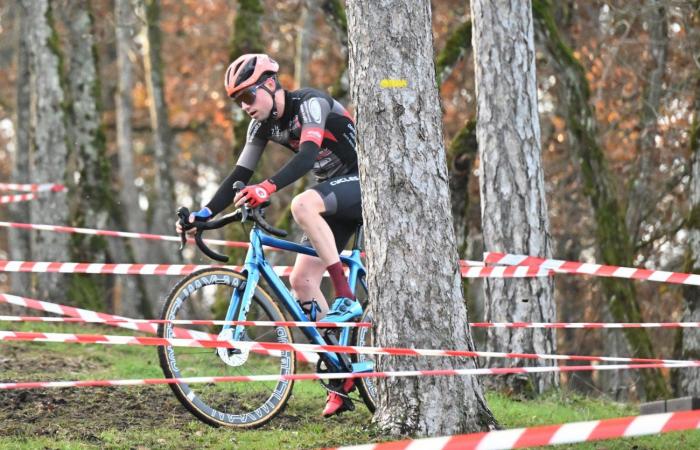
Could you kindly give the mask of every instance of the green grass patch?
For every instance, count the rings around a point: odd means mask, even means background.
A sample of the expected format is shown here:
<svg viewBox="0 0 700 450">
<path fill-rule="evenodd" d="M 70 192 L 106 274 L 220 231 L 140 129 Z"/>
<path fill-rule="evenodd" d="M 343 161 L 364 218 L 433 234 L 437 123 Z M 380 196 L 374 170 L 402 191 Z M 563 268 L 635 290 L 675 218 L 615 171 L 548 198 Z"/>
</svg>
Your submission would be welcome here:
<svg viewBox="0 0 700 450">
<path fill-rule="evenodd" d="M 262 450 L 280 450 L 358 444 L 387 440 L 371 424 L 371 415 L 360 401 L 356 402 L 356 410 L 328 420 L 319 417 L 325 401 L 325 391 L 316 382 L 297 382 L 287 408 L 267 425 L 257 430 L 239 431 L 210 427 L 200 422 L 182 407 L 167 386 L 104 388 L 80 388 L 8 391 L 0 394 L 0 449 L 149 449 L 194 448 Z M 122 346 L 93 344 L 14 342 L 0 342 L 0 379 L 13 381 L 143 378 L 163 378 L 155 347 Z M 488 402 L 503 428 L 512 428 L 637 415 L 638 407 L 578 395 L 562 389 L 534 400 L 523 400 L 492 392 L 487 393 Z M 700 448 L 700 431 L 692 431 L 640 438 L 616 440 L 556 447 L 578 449 L 683 449 Z M 3 323 L 4 330 L 100 334 L 136 334 L 129 330 L 97 325 L 37 323 Z"/>
</svg>

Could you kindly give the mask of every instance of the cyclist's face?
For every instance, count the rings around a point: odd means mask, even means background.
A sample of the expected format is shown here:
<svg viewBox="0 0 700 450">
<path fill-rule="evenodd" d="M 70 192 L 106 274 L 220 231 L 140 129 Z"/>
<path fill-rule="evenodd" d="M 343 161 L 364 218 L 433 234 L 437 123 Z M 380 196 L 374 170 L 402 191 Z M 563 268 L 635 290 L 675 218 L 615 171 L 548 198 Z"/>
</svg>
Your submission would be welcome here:
<svg viewBox="0 0 700 450">
<path fill-rule="evenodd" d="M 257 120 L 266 120 L 270 115 L 272 108 L 272 97 L 270 93 L 258 86 L 254 86 L 248 90 L 249 92 L 235 99 L 242 109 L 251 117 Z M 262 84 L 272 91 L 274 88 L 274 80 L 268 79 Z M 268 85 L 271 80 L 272 86 Z"/>
</svg>

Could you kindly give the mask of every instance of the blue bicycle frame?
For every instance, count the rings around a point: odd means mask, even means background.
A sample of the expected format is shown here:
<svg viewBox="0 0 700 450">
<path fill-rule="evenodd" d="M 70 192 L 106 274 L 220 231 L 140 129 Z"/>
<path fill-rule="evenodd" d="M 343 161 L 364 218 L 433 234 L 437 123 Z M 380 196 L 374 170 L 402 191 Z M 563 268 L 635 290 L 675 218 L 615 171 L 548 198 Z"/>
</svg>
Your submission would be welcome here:
<svg viewBox="0 0 700 450">
<path fill-rule="evenodd" d="M 288 241 L 275 238 L 267 234 L 255 224 L 250 233 L 250 246 L 245 261 L 243 273 L 247 273 L 247 281 L 242 293 L 238 290 L 234 290 L 225 320 L 230 321 L 237 320 L 242 321 L 246 320 L 253 296 L 261 275 L 265 280 L 290 313 L 295 321 L 309 321 L 309 319 L 283 282 L 265 258 L 262 245 L 312 256 L 318 256 L 316 251 L 312 248 Z M 356 292 L 358 277 L 366 290 L 364 283 L 365 268 L 360 259 L 360 251 L 356 244 L 349 257 L 341 255 L 340 260 L 349 267 L 348 281 L 352 292 Z M 311 343 L 321 345 L 327 344 L 316 327 L 300 327 L 301 330 Z M 331 371 L 344 371 L 349 369 L 335 353 L 326 353 L 324 359 L 330 366 Z M 350 338 L 350 327 L 342 328 L 338 344 L 347 346 Z M 240 340 L 246 327 L 237 324 L 234 331 L 232 341 Z M 225 325 L 224 329 L 230 328 L 229 324 Z"/>
</svg>

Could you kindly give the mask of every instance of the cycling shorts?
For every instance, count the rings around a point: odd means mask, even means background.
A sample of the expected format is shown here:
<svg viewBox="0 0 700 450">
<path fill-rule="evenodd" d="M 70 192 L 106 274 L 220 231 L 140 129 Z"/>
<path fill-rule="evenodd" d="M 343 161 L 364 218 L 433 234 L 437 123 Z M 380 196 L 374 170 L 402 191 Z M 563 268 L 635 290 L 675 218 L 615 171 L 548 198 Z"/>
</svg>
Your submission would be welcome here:
<svg viewBox="0 0 700 450">
<path fill-rule="evenodd" d="M 345 175 L 334 177 L 324 181 L 310 188 L 320 194 L 324 202 L 325 212 L 321 214 L 332 230 L 338 252 L 343 250 L 354 233 L 362 222 L 361 193 L 358 173 L 351 173 Z M 305 234 L 300 242 L 305 245 L 312 246 L 308 238 Z"/>
</svg>

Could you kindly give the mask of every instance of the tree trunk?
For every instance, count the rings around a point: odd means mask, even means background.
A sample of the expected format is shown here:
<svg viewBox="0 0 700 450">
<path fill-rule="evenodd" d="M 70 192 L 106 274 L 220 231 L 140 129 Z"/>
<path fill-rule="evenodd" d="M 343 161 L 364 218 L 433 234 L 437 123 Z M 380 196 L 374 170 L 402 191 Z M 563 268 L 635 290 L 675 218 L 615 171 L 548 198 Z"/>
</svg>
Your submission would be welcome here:
<svg viewBox="0 0 700 450">
<path fill-rule="evenodd" d="M 260 0 L 238 0 L 238 9 L 233 26 L 229 57 L 231 63 L 242 54 L 251 53 L 262 53 L 266 51 L 262 38 L 262 32 L 261 21 L 264 11 Z M 224 169 L 220 175 L 221 180 L 227 176 L 233 166 L 245 144 L 250 117 L 231 101 L 233 124 L 233 136 L 234 140 L 231 152 Z M 248 237 L 241 227 L 230 226 L 225 229 L 225 238 L 234 241 L 245 241 Z M 246 249 L 227 249 L 227 253 L 233 261 L 239 261 L 244 258 Z"/>
<path fill-rule="evenodd" d="M 316 13 L 320 7 L 320 0 L 303 0 L 301 7 L 301 12 L 298 23 L 296 41 L 295 64 L 294 72 L 297 88 L 302 87 L 308 87 L 310 83 L 310 68 L 309 63 L 311 59 L 313 46 L 312 39 L 315 29 L 314 24 Z"/>
<path fill-rule="evenodd" d="M 144 65 L 145 78 L 149 99 L 149 113 L 151 125 L 153 132 L 153 158 L 155 167 L 152 191 L 148 198 L 151 211 L 151 230 L 156 233 L 172 233 L 175 216 L 174 182 L 171 174 L 172 170 L 173 142 L 172 135 L 168 121 L 168 116 L 163 81 L 163 66 L 160 54 L 161 50 L 160 13 L 160 0 L 144 0 L 145 25 L 142 29 L 142 53 Z M 169 247 L 158 245 L 162 251 L 162 262 L 171 261 Z"/>
<path fill-rule="evenodd" d="M 134 55 L 133 42 L 139 28 L 133 5 L 131 0 L 115 0 L 117 67 L 118 77 L 116 96 L 116 139 L 118 158 L 118 178 L 120 207 L 115 215 L 115 220 L 119 225 L 119 229 L 132 229 L 132 224 L 145 228 L 146 216 L 139 206 L 139 192 L 134 183 L 136 179 L 132 143 L 132 117 L 133 111 L 132 100 L 133 78 L 131 57 Z M 148 283 L 143 278 L 121 277 L 116 280 L 116 285 L 113 310 L 118 313 L 134 317 L 140 314 L 147 317 L 152 317 L 152 304 L 157 298 L 158 293 L 155 287 Z M 109 240 L 110 253 L 117 262 L 134 261 L 144 263 L 157 262 L 150 257 L 153 248 L 150 244 L 131 247 L 131 243 Z"/>
<path fill-rule="evenodd" d="M 596 237 L 599 254 L 602 264 L 626 266 L 633 265 L 633 250 L 626 225 L 603 153 L 598 141 L 596 119 L 590 102 L 590 93 L 584 70 L 560 35 L 552 14 L 550 0 L 532 0 L 536 19 L 541 22 L 541 29 L 545 37 L 545 45 L 553 63 L 558 68 L 560 89 L 559 100 L 567 107 L 567 124 L 573 148 L 580 162 L 584 191 L 591 201 L 596 223 Z M 643 322 L 634 286 L 630 281 L 604 277 L 601 282 L 612 316 L 616 322 Z M 641 397 L 653 399 L 665 396 L 669 391 L 659 370 L 643 370 L 637 388 Z M 626 328 L 624 332 L 634 356 L 644 358 L 654 358 L 653 345 L 646 330 Z"/>
<path fill-rule="evenodd" d="M 30 139 L 31 115 L 30 108 L 30 86 L 27 82 L 30 78 L 29 54 L 28 9 L 20 7 L 17 15 L 19 27 L 17 74 L 16 123 L 16 148 L 14 156 L 12 175 L 14 181 L 20 183 L 31 182 L 30 165 L 31 154 Z M 30 232 L 10 228 L 8 232 L 9 252 L 10 260 L 30 260 L 31 250 L 30 244 L 31 240 Z M 12 291 L 17 294 L 30 292 L 31 286 L 31 274 L 15 273 L 10 275 L 10 284 Z M 12 220 L 18 222 L 30 222 L 30 204 L 26 202 L 9 204 Z"/>
<path fill-rule="evenodd" d="M 330 95 L 342 103 L 344 103 L 349 91 L 348 66 L 348 41 L 347 18 L 343 0 L 324 0 L 321 6 L 327 19 L 332 26 L 340 42 L 341 50 L 344 59 L 344 63 L 339 71 L 339 75 L 329 90 Z"/>
<path fill-rule="evenodd" d="M 648 0 L 646 9 L 648 13 L 645 18 L 648 25 L 650 37 L 649 52 L 652 57 L 652 61 L 644 71 L 649 82 L 645 87 L 645 93 L 640 108 L 640 116 L 638 128 L 641 132 L 637 144 L 637 167 L 635 171 L 636 175 L 633 181 L 627 201 L 626 222 L 632 242 L 638 242 L 640 238 L 639 234 L 643 221 L 651 208 L 655 206 L 650 201 L 653 197 L 650 184 L 653 172 L 656 166 L 654 157 L 658 152 L 656 148 L 656 139 L 658 132 L 658 118 L 668 51 L 668 30 L 666 12 L 666 8 L 662 0 Z"/>
<path fill-rule="evenodd" d="M 542 168 L 535 65 L 534 30 L 530 3 L 517 0 L 472 0 L 474 55 L 475 59 L 477 105 L 477 137 L 481 166 L 480 182 L 482 221 L 485 248 L 488 250 L 551 257 L 551 242 Z M 553 298 L 553 281 L 549 278 L 534 278 L 521 280 L 489 279 L 484 281 L 487 321 L 552 322 L 556 320 L 556 308 Z M 487 345 L 488 350 L 527 353 L 554 353 L 557 349 L 552 329 L 488 329 Z M 530 376 L 514 376 L 498 379 L 497 384 L 521 393 L 541 393 L 558 384 L 558 377 L 553 373 Z M 544 360 L 509 360 L 505 361 L 505 366 L 550 365 Z M 488 361 L 492 366 L 504 366 L 504 360 Z"/>
<path fill-rule="evenodd" d="M 688 239 L 688 245 L 686 256 L 685 272 L 691 272 L 700 274 L 700 70 L 696 70 L 695 91 L 692 122 L 689 135 L 691 160 L 691 169 L 689 195 L 690 216 L 687 221 Z M 700 369 L 694 368 L 678 369 L 674 374 L 674 380 L 675 390 L 678 395 L 700 396 Z M 696 328 L 685 328 L 680 330 L 679 337 L 680 351 L 681 355 L 679 359 L 700 360 L 700 331 Z M 684 286 L 683 295 L 685 302 L 683 313 L 681 320 L 685 322 L 700 322 L 700 288 L 692 286 Z M 700 3 L 692 21 L 695 27 L 697 37 L 700 24 Z M 700 53 L 695 53 L 695 62 L 700 65 Z"/>
<path fill-rule="evenodd" d="M 71 226 L 106 229 L 115 203 L 110 189 L 110 168 L 106 153 L 106 143 L 99 110 L 100 85 L 97 74 L 97 66 L 91 9 L 88 0 L 67 1 L 61 11 L 69 33 L 70 55 L 68 90 L 71 105 L 69 134 L 75 168 L 81 177 L 78 181 L 69 185 L 74 203 L 71 207 Z M 111 279 L 103 276 L 75 274 L 70 277 L 69 297 L 73 303 L 84 308 L 101 311 L 105 309 Z M 74 234 L 70 240 L 71 260 L 102 263 L 107 261 L 107 246 L 105 237 Z"/>
<path fill-rule="evenodd" d="M 363 195 L 363 209 L 366 233 L 369 289 L 376 318 L 374 330 L 377 346 L 445 348 L 473 348 L 462 290 L 452 226 L 440 107 L 434 72 L 430 2 L 417 0 L 366 0 L 348 2 L 351 92 L 357 106 L 359 163 Z M 450 434 L 487 429 L 494 426 L 495 421 L 485 401 L 479 381 L 475 377 L 447 378 L 418 378 L 380 379 L 380 397 L 375 420 L 386 433 L 423 435 Z M 378 359 L 378 370 L 415 370 L 419 368 L 475 367 L 474 360 L 383 357 Z M 398 88 L 381 88 L 383 79 L 398 80 Z"/>
<path fill-rule="evenodd" d="M 66 177 L 66 163 L 68 156 L 66 141 L 66 119 L 64 89 L 61 79 L 61 57 L 58 46 L 58 39 L 53 28 L 51 8 L 47 0 L 21 0 L 21 7 L 25 10 L 27 41 L 31 111 L 30 118 L 30 176 L 33 183 L 63 183 Z M 30 203 L 30 222 L 35 223 L 66 224 L 69 213 L 65 193 L 46 194 Z M 64 261 L 68 250 L 68 237 L 63 233 L 37 233 L 32 235 L 32 259 L 42 261 Z M 40 298 L 50 298 L 60 301 L 65 301 L 66 285 L 66 275 L 54 274 L 41 274 L 35 278 L 35 294 Z"/>
</svg>

